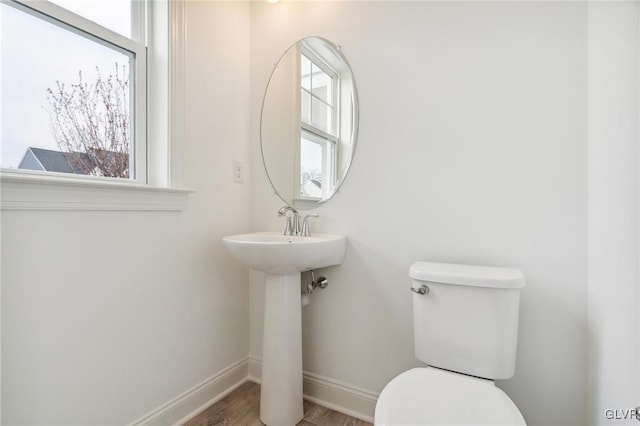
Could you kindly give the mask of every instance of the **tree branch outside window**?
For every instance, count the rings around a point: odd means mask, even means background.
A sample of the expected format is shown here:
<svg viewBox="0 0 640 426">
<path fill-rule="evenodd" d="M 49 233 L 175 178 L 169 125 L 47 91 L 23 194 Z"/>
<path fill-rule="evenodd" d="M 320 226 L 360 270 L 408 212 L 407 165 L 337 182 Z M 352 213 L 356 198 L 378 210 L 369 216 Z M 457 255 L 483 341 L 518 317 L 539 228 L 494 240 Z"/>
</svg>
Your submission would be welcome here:
<svg viewBox="0 0 640 426">
<path fill-rule="evenodd" d="M 54 89 L 47 88 L 48 96 L 50 123 L 53 135 L 69 166 L 77 173 L 97 176 L 129 178 L 130 148 L 130 98 L 129 73 L 127 65 L 119 66 L 116 62 L 115 73 L 104 78 L 97 67 L 97 79 L 91 83 L 85 82 L 82 72 L 78 72 L 78 82 L 66 85 L 58 80 Z"/>
</svg>

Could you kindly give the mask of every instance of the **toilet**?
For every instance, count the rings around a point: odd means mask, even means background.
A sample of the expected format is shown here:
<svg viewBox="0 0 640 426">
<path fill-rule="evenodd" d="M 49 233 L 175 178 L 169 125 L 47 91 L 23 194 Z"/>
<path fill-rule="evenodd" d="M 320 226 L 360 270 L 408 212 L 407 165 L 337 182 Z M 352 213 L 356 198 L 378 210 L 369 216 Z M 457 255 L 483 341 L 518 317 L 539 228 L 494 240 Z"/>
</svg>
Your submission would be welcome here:
<svg viewBox="0 0 640 426">
<path fill-rule="evenodd" d="M 518 269 L 426 262 L 416 262 L 410 268 L 409 273 L 412 283 L 415 354 L 428 367 L 411 369 L 392 379 L 383 389 L 376 403 L 374 425 L 527 425 L 515 404 L 493 381 L 511 378 L 515 372 L 520 291 L 524 284 L 524 275 Z"/>
</svg>

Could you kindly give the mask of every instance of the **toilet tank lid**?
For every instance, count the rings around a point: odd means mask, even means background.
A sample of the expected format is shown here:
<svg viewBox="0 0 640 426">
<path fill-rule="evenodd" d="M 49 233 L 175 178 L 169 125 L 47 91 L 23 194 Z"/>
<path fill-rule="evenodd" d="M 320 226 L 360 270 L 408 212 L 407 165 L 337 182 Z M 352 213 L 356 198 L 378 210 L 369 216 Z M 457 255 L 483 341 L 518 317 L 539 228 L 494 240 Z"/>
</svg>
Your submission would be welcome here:
<svg viewBox="0 0 640 426">
<path fill-rule="evenodd" d="M 523 273 L 519 270 L 514 268 L 496 267 L 442 263 L 419 261 L 411 265 L 409 272 L 410 277 L 415 280 L 448 284 L 495 288 L 522 288 L 525 284 Z"/>
</svg>

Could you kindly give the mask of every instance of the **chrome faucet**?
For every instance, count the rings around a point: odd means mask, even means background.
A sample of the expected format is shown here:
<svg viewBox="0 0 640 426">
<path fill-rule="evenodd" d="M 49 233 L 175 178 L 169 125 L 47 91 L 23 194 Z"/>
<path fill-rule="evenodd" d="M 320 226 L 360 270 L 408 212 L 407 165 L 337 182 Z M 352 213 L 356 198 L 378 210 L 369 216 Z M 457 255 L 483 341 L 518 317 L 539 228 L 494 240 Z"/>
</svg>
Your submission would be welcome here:
<svg viewBox="0 0 640 426">
<path fill-rule="evenodd" d="M 278 210 L 278 217 L 286 216 L 287 219 L 285 228 L 284 235 L 289 235 L 296 236 L 301 234 L 300 226 L 299 215 L 298 211 L 294 208 L 289 206 L 284 206 Z M 292 223 L 291 216 L 287 216 L 288 211 L 292 212 L 293 217 L 293 221 Z"/>
</svg>

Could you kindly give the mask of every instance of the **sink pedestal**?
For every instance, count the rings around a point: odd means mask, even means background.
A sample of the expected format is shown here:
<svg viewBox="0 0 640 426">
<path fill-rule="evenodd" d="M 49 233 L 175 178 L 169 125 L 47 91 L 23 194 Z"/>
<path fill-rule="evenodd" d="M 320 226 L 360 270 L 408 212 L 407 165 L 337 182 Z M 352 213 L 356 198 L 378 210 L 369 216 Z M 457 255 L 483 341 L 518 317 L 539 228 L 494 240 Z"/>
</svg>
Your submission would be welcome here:
<svg viewBox="0 0 640 426">
<path fill-rule="evenodd" d="M 301 294 L 300 290 L 301 276 L 299 272 L 283 274 L 266 274 L 262 371 L 260 410 L 260 420 L 268 426 L 295 426 L 303 417 L 302 358 L 301 303 Z"/>
<path fill-rule="evenodd" d="M 231 255 L 250 268 L 266 273 L 261 397 L 260 420 L 268 426 L 293 426 L 303 418 L 302 377 L 301 272 L 341 264 L 345 256 L 346 238 L 342 235 L 337 235 L 317 233 L 312 236 L 297 236 L 283 235 L 279 232 L 260 232 L 223 237 L 223 241 Z"/>
</svg>

